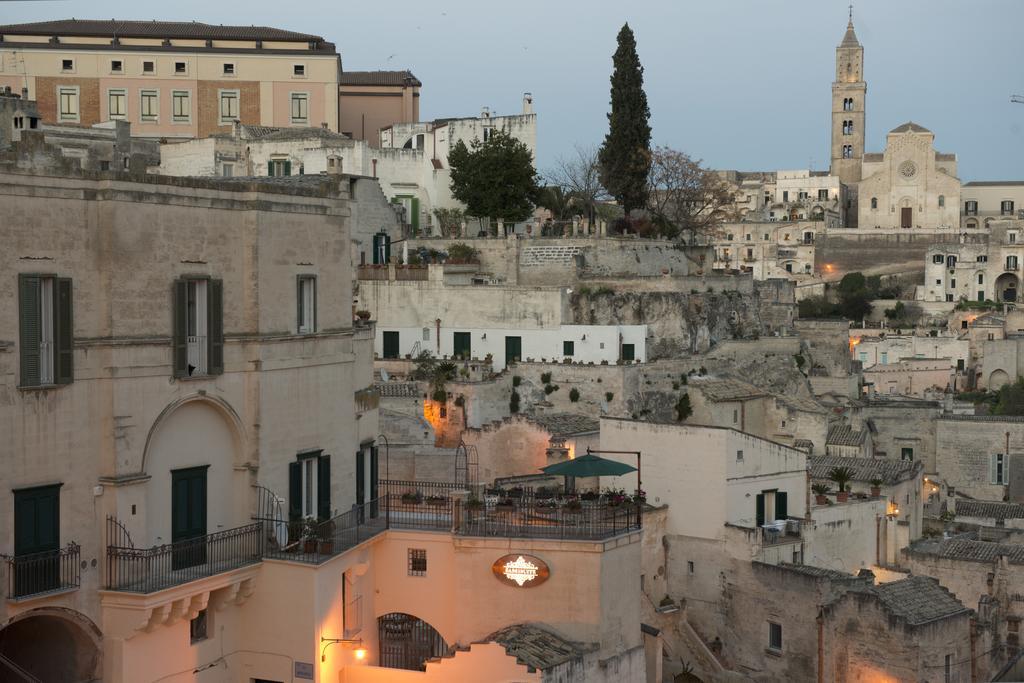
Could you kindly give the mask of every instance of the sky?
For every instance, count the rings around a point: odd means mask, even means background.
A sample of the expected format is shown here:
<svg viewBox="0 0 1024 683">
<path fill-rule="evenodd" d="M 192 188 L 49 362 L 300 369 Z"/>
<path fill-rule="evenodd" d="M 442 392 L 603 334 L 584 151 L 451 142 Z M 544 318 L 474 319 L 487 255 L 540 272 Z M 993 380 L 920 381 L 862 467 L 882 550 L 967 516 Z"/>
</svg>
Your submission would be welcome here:
<svg viewBox="0 0 1024 683">
<path fill-rule="evenodd" d="M 474 0 L 391 0 L 387 2 L 308 0 L 299 4 L 254 0 L 243 3 L 178 0 L 172 3 L 114 0 L 0 0 L 0 24 L 65 18 L 192 20 L 228 24 L 259 24 L 318 34 L 337 44 L 345 70 L 410 68 L 422 82 L 421 119 L 476 115 L 484 105 L 497 114 L 521 112 L 523 92 L 532 92 L 538 119 L 538 169 L 547 170 L 578 146 L 598 146 L 606 133 L 611 61 L 617 32 L 626 21 L 635 31 L 651 113 L 654 143 L 668 145 L 719 169 L 768 170 L 828 167 L 831 95 L 836 47 L 845 33 L 849 0 L 517 0 L 501 2 Z M 854 3 L 854 24 L 864 49 L 867 87 L 867 151 L 883 151 L 886 132 L 910 119 L 934 131 L 938 150 L 957 153 L 963 181 L 1024 179 L 1024 104 L 1010 104 L 1011 94 L 1024 95 L 1024 0 L 861 0 Z"/>
</svg>

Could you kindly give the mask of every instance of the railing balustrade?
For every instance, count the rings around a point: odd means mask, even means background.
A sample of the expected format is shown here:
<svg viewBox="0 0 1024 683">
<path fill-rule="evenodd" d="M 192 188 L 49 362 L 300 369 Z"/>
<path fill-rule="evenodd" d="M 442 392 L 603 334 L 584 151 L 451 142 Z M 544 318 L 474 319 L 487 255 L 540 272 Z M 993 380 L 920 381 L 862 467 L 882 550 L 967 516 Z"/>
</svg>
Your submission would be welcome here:
<svg viewBox="0 0 1024 683">
<path fill-rule="evenodd" d="M 795 519 L 785 519 L 766 525 L 761 528 L 762 545 L 774 545 L 796 543 L 802 541 L 802 525 L 801 520 Z"/>
<path fill-rule="evenodd" d="M 388 523 L 385 507 L 381 505 L 379 500 L 375 499 L 361 505 L 353 506 L 350 510 L 324 521 L 318 521 L 314 519 L 285 521 L 278 519 L 264 519 L 259 522 L 264 525 L 264 533 L 267 540 L 264 553 L 266 557 L 318 564 L 352 548 L 387 529 Z"/>
<path fill-rule="evenodd" d="M 150 593 L 259 562 L 263 555 L 264 526 L 261 522 L 145 549 L 114 545 L 107 546 L 107 588 L 111 590 L 141 593 Z"/>
<path fill-rule="evenodd" d="M 64 548 L 16 556 L 1 556 L 7 567 L 7 585 L 6 598 L 15 600 L 55 592 L 80 588 L 80 546 L 72 542 Z"/>
<path fill-rule="evenodd" d="M 207 336 L 188 335 L 186 340 L 187 348 L 187 362 L 192 369 L 191 374 L 196 375 L 206 374 L 208 369 L 207 362 Z"/>
</svg>

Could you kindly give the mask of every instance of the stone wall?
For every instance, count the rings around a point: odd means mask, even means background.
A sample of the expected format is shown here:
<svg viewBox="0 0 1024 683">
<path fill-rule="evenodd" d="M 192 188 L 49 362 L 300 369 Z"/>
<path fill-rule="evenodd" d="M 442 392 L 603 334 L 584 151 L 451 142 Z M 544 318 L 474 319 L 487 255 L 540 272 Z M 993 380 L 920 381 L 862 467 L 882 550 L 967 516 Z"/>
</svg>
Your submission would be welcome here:
<svg viewBox="0 0 1024 683">
<path fill-rule="evenodd" d="M 992 483 L 992 457 L 996 454 L 1003 454 L 1008 457 L 1005 465 L 1011 473 L 1024 466 L 1024 418 L 1014 417 L 948 415 L 940 417 L 935 423 L 936 467 L 941 480 L 948 486 L 955 487 L 957 492 L 980 499 L 1000 501 L 1013 492 L 1005 485 Z M 1018 494 L 1012 502 L 1024 502 Z"/>
<path fill-rule="evenodd" d="M 828 272 L 838 278 L 845 273 L 858 271 L 867 274 L 885 272 L 923 273 L 925 269 L 925 257 L 929 247 L 937 243 L 960 243 L 962 231 L 955 230 L 933 233 L 916 232 L 910 230 L 895 232 L 878 232 L 868 229 L 844 230 L 830 230 L 816 236 L 815 271 L 826 272 L 825 265 L 832 266 Z M 978 232 L 967 236 L 967 241 L 980 241 L 985 237 Z"/>
</svg>

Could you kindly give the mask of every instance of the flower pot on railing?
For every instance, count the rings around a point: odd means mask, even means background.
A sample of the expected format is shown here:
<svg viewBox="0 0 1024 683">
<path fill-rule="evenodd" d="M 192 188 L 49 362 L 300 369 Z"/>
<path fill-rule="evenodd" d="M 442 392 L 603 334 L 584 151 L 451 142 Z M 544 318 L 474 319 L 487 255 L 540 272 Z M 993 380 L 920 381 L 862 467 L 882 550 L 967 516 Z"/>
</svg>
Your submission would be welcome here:
<svg viewBox="0 0 1024 683">
<path fill-rule="evenodd" d="M 421 503 L 423 499 L 421 493 L 403 493 L 401 496 L 401 500 L 402 504 L 409 505 L 417 505 Z"/>
<path fill-rule="evenodd" d="M 836 500 L 840 503 L 844 503 L 848 501 L 849 496 L 849 492 L 846 491 L 836 492 Z"/>
<path fill-rule="evenodd" d="M 433 506 L 437 507 L 445 505 L 447 501 L 447 497 L 433 495 L 428 497 L 424 500 L 428 506 Z"/>
</svg>

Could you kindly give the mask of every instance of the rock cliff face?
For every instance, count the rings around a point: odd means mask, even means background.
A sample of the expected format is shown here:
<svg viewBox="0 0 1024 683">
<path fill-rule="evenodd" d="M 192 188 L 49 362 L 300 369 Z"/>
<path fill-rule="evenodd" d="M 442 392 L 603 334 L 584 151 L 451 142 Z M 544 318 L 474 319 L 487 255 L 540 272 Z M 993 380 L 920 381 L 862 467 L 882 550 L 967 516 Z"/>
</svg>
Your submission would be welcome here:
<svg viewBox="0 0 1024 683">
<path fill-rule="evenodd" d="M 777 330 L 789 329 L 793 316 L 793 304 L 778 301 L 775 296 L 763 297 L 761 291 L 755 291 L 753 295 L 744 295 L 737 291 L 687 293 L 679 292 L 598 292 L 573 293 L 570 299 L 570 307 L 574 322 L 579 324 L 618 325 L 648 324 L 651 336 L 647 344 L 648 361 L 706 352 L 719 342 L 729 339 L 752 339 Z"/>
</svg>

